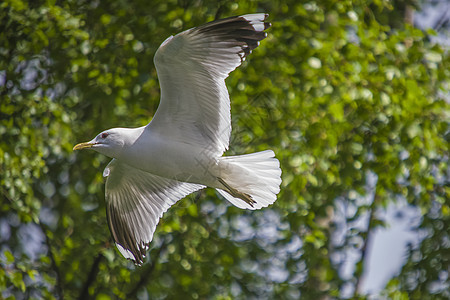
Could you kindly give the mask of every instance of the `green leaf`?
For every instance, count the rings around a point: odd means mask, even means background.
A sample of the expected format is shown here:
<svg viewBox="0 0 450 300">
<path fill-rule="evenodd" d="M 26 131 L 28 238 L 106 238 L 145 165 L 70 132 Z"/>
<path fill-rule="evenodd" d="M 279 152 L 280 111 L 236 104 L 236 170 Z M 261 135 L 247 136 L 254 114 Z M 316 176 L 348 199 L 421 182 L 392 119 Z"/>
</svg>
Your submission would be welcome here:
<svg viewBox="0 0 450 300">
<path fill-rule="evenodd" d="M 15 259 L 12 253 L 8 250 L 7 249 L 4 253 L 4 254 L 6 258 L 6 263 L 9 264 L 14 263 Z"/>
</svg>

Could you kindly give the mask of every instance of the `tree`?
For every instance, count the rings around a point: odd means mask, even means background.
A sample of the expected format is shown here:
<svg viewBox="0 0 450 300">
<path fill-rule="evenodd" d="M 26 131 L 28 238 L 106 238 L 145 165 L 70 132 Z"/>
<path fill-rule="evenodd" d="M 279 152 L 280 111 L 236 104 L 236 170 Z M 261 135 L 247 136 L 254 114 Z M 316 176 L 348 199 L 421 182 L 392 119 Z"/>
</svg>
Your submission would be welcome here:
<svg viewBox="0 0 450 300">
<path fill-rule="evenodd" d="M 313 299 L 344 296 L 347 288 L 355 298 L 364 297 L 358 287 L 364 267 L 365 250 L 372 230 L 384 223 L 377 218 L 377 210 L 400 198 L 421 209 L 423 216 L 420 227 L 429 232 L 418 249 L 411 249 L 406 267 L 386 286 L 385 295 L 416 298 L 448 298 L 445 280 L 448 276 L 449 181 L 448 148 L 449 128 L 448 115 L 449 56 L 443 49 L 428 40 L 433 31 L 424 32 L 400 21 L 389 24 L 389 16 L 401 14 L 388 2 L 318 1 L 247 2 L 171 1 L 94 2 L 90 1 L 38 1 L 6 0 L 0 6 L 1 29 L 0 34 L 0 188 L 2 200 L 0 206 L 0 289 L 2 298 L 131 298 L 148 295 L 153 299 L 189 297 L 222 299 L 251 298 Z M 159 87 L 152 59 L 160 43 L 170 35 L 220 17 L 268 11 L 273 24 L 268 37 L 227 80 L 232 101 L 233 132 L 230 155 L 272 148 L 280 160 L 283 172 L 282 190 L 276 203 L 263 211 L 243 211 L 229 205 L 210 189 L 186 197 L 166 213 L 160 222 L 145 265 L 139 268 L 122 258 L 112 244 L 106 221 L 102 171 L 109 159 L 92 153 L 72 153 L 73 145 L 105 129 L 118 126 L 134 127 L 146 124 L 158 107 Z M 345 217 L 349 223 L 365 214 L 369 216 L 367 231 L 349 230 L 341 242 L 335 243 L 337 205 L 339 201 L 355 207 L 355 214 Z M 342 278 L 340 254 L 350 248 L 360 250 L 361 258 L 352 277 Z"/>
</svg>

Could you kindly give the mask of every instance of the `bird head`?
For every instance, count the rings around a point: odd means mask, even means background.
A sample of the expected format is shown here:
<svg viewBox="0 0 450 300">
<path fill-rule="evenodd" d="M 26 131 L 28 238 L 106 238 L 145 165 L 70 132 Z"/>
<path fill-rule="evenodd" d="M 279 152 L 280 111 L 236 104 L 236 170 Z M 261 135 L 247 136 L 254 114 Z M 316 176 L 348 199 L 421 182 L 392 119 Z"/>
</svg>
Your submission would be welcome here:
<svg viewBox="0 0 450 300">
<path fill-rule="evenodd" d="M 118 157 L 122 151 L 125 144 L 127 135 L 126 133 L 127 129 L 125 128 L 116 128 L 112 129 L 106 130 L 100 133 L 92 140 L 88 142 L 80 143 L 74 146 L 73 150 L 91 149 L 112 158 L 118 158 Z"/>
</svg>

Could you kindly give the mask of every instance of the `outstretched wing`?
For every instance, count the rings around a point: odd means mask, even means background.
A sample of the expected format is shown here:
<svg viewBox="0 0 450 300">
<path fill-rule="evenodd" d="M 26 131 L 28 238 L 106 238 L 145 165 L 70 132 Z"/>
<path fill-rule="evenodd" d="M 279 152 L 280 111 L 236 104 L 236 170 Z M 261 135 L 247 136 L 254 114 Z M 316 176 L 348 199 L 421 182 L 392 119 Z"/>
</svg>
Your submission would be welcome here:
<svg viewBox="0 0 450 300">
<path fill-rule="evenodd" d="M 225 80 L 229 73 L 239 66 L 248 54 L 259 45 L 259 41 L 266 37 L 264 30 L 270 27 L 270 23 L 264 22 L 268 14 L 251 14 L 236 17 L 232 17 L 211 22 L 170 37 L 162 43 L 155 55 L 154 62 L 156 67 L 161 88 L 161 100 L 155 116 L 148 126 L 153 131 L 158 132 L 164 137 L 199 146 L 215 154 L 220 155 L 228 148 L 231 130 L 230 102 Z"/>
<path fill-rule="evenodd" d="M 205 187 L 205 185 L 186 183 L 157 176 L 137 169 L 113 159 L 104 170 L 104 177 L 107 177 L 106 184 L 106 204 L 108 224 L 116 245 L 123 256 L 128 259 L 132 259 L 137 264 L 142 264 L 157 225 L 164 212 L 179 200 L 191 193 Z"/>
</svg>

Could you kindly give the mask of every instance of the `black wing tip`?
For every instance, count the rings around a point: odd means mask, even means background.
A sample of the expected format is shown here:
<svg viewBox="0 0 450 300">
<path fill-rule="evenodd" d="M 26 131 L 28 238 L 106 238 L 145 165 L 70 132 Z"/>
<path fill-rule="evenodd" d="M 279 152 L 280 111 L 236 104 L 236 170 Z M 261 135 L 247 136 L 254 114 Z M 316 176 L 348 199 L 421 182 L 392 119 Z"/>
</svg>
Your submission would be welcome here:
<svg viewBox="0 0 450 300">
<path fill-rule="evenodd" d="M 132 261 L 136 266 L 142 266 L 145 261 L 147 249 L 148 249 L 149 243 L 144 244 L 140 245 L 136 245 L 136 247 L 131 246 L 133 247 L 126 246 L 116 241 L 115 240 L 116 245 L 120 245 L 120 247 L 129 252 L 132 256 L 131 258 L 127 258 L 127 259 Z"/>
<path fill-rule="evenodd" d="M 269 16 L 269 14 L 268 13 L 264 13 L 263 16 L 264 17 L 260 19 L 256 19 L 256 20 L 249 17 L 254 17 L 260 15 L 262 15 L 257 13 L 255 14 L 250 14 L 233 17 L 239 19 L 241 18 L 251 25 L 256 23 L 260 23 L 264 24 L 264 29 L 261 31 L 264 31 L 271 27 L 273 25 L 269 22 L 266 22 L 266 20 Z M 233 18 L 232 16 L 231 18 Z M 257 31 L 259 31 L 258 29 Z"/>
<path fill-rule="evenodd" d="M 269 22 L 264 22 L 269 15 L 266 13 L 258 13 L 254 14 L 249 14 L 231 17 L 210 22 L 198 27 L 199 32 L 215 35 L 225 40 L 236 42 L 235 46 L 239 46 L 241 49 L 238 53 L 242 61 L 256 48 L 259 46 L 259 42 L 268 36 L 265 31 L 273 25 Z"/>
<path fill-rule="evenodd" d="M 131 249 L 126 249 L 132 252 L 133 258 L 131 258 L 131 259 L 136 266 L 142 266 L 144 262 L 146 257 L 146 253 L 149 245 L 149 243 L 139 245 L 137 251 L 131 251 Z"/>
<path fill-rule="evenodd" d="M 262 32 L 266 30 L 273 25 L 269 22 L 265 21 L 269 14 L 257 14 L 249 14 L 229 17 L 212 21 L 196 28 L 202 32 L 206 32 L 217 31 L 222 33 L 226 33 L 228 28 L 230 30 L 242 29 L 250 30 L 254 32 Z M 264 26 L 262 30 L 259 27 L 258 29 L 254 26 L 259 24 L 263 24 Z M 258 16 L 263 15 L 262 18 Z"/>
<path fill-rule="evenodd" d="M 138 243 L 130 227 L 125 220 L 121 215 L 117 208 L 113 205 L 109 204 L 107 207 L 107 215 L 108 225 L 113 239 L 116 244 L 120 246 L 123 250 L 128 252 L 132 257 L 130 258 L 135 264 L 139 266 L 143 264 L 146 256 L 146 253 L 149 247 L 149 242 L 147 243 L 142 241 Z"/>
</svg>

